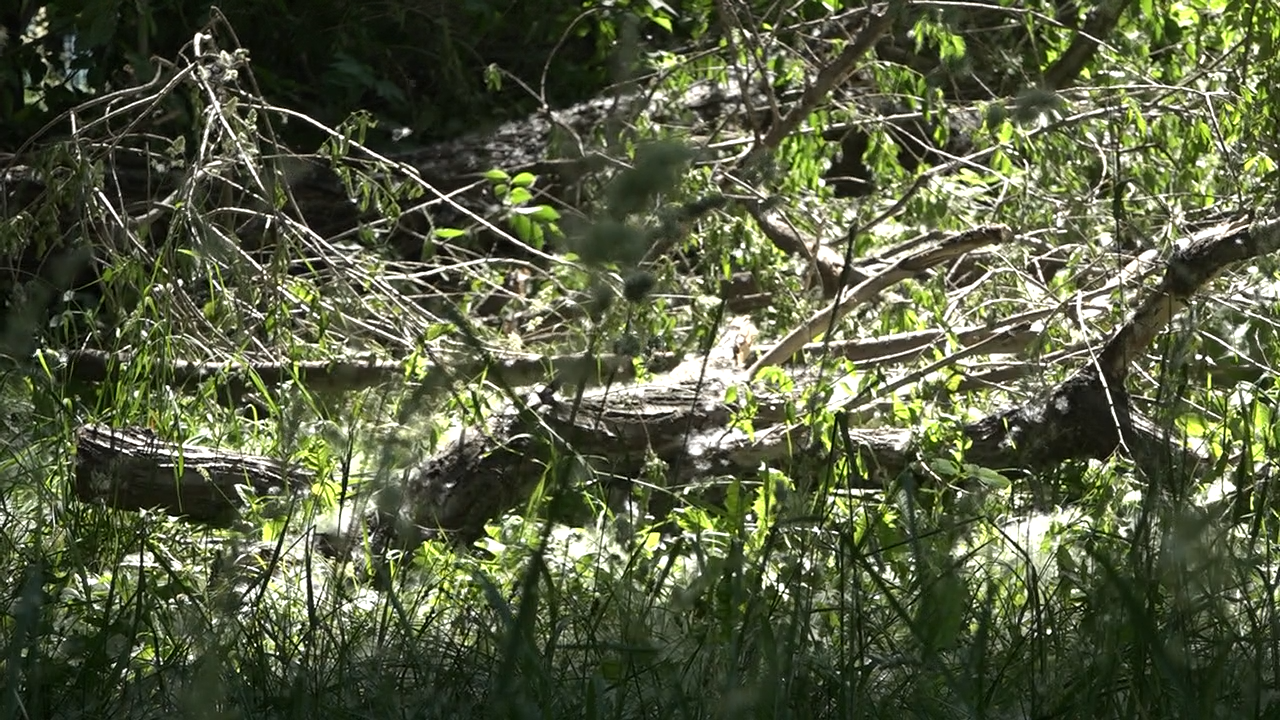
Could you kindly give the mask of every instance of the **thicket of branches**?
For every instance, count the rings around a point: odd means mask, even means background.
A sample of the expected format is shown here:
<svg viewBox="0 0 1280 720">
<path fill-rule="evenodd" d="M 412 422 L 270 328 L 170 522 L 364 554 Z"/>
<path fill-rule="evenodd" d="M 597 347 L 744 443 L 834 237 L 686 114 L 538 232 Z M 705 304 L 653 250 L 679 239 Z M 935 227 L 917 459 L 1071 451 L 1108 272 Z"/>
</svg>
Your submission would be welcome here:
<svg viewBox="0 0 1280 720">
<path fill-rule="evenodd" d="M 592 696 L 612 715 L 711 710 L 704 694 L 810 718 L 912 710 L 947 715 L 1171 716 L 1220 709 L 1266 713 L 1264 668 L 1277 658 L 1268 576 L 1276 330 L 1277 36 L 1280 18 L 1267 3 L 893 3 L 878 4 L 646 3 L 497 13 L 492 2 L 384 9 L 357 23 L 341 1 L 298 15 L 297 45 L 281 45 L 252 7 L 225 6 L 201 26 L 180 23 L 182 2 L 130 9 L 112 21 L 139 34 L 113 35 L 62 3 L 24 4 L 0 48 L 11 133 L 0 176 L 9 442 L 5 535 L 21 601 L 72 629 L 61 639 L 35 615 L 13 614 L 7 707 L 61 708 L 50 689 L 129 672 L 127 690 L 93 708 L 174 707 L 205 692 L 242 711 L 274 700 L 232 677 L 284 678 L 299 661 L 317 684 L 279 716 L 309 712 L 324 683 L 366 662 L 357 685 L 370 694 L 381 668 L 404 665 L 450 686 L 424 714 L 574 706 Z M 191 604 L 207 638 L 94 623 L 135 603 L 134 617 L 167 618 L 155 585 Z M 431 32 L 440 78 L 378 38 Z M 133 649 L 90 661 L 69 681 L 77 650 L 121 635 Z M 236 512 L 194 511 L 182 483 Z M 110 477 L 142 481 L 173 498 L 121 492 Z M 85 602 L 62 606 L 40 599 L 51 582 Z M 378 592 L 328 581 L 376 574 Z M 83 53 L 67 62 L 55 49 L 72 33 Z M 215 521 L 220 530 L 171 522 L 165 514 Z M 463 549 L 433 541 L 440 529 L 463 535 Z M 154 439 L 206 447 L 184 455 Z"/>
</svg>

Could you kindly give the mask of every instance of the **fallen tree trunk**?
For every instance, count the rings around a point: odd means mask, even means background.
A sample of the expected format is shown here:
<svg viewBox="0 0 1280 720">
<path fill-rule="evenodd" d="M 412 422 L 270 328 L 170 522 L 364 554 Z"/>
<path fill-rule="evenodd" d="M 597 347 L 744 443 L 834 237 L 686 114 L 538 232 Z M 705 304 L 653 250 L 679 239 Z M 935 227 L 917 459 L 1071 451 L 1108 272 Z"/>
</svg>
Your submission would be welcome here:
<svg viewBox="0 0 1280 720">
<path fill-rule="evenodd" d="M 725 400 L 727 388 L 748 378 L 719 365 L 696 377 L 678 377 L 674 383 L 628 385 L 568 399 L 545 394 L 535 408 L 527 404 L 512 408 L 487 430 L 463 435 L 407 479 L 394 525 L 406 545 L 443 532 L 464 543 L 482 536 L 485 524 L 527 500 L 545 470 L 564 457 L 586 461 L 595 472 L 630 478 L 640 477 L 654 458 L 667 467 L 669 484 L 677 485 L 706 474 L 751 475 L 765 466 L 788 468 L 796 458 L 803 458 L 816 441 L 802 424 L 787 425 L 785 407 L 762 399 L 753 422 L 758 429 L 753 435 L 733 426 L 732 420 L 742 408 Z M 1104 459 L 1122 447 L 1151 473 L 1176 463 L 1192 463 L 1204 460 L 1188 450 L 1171 446 L 1153 424 L 1133 411 L 1125 385 L 1130 365 L 1199 289 L 1230 264 L 1280 249 L 1280 219 L 1252 225 L 1242 220 L 1201 232 L 1168 260 L 1164 279 L 1106 344 L 1097 358 L 1041 397 L 970 424 L 961 431 L 970 442 L 965 459 L 986 468 L 1036 473 L 1070 460 Z M 916 462 L 916 449 L 908 430 L 848 429 L 847 437 L 875 472 L 862 480 L 878 487 Z M 388 514 L 371 520 L 389 529 Z"/>
<path fill-rule="evenodd" d="M 301 221 L 314 237 L 328 241 L 353 234 L 361 227 L 378 231 L 405 258 L 419 258 L 425 240 L 449 247 L 430 232 L 436 228 L 496 227 L 498 205 L 483 174 L 499 168 L 513 174 L 527 172 L 541 176 L 536 190 L 552 198 L 573 196 L 581 182 L 609 163 L 596 137 L 602 127 L 624 126 L 645 112 L 654 123 L 684 127 L 692 144 L 724 140 L 725 133 L 744 136 L 753 128 L 769 128 L 760 149 L 769 153 L 823 101 L 834 83 L 854 71 L 854 64 L 887 27 L 888 19 L 876 15 L 859 40 L 825 71 L 824 81 L 805 92 L 742 87 L 702 81 L 677 94 L 636 91 L 606 95 L 555 111 L 550 110 L 419 149 L 380 155 L 358 146 L 345 161 L 334 166 L 327 155 L 295 155 L 283 148 L 272 148 L 271 156 L 286 155 L 278 165 L 208 172 L 194 165 L 173 168 L 172 158 L 160 157 L 149 149 L 154 138 L 142 138 L 134 149 L 129 138 L 110 138 L 109 148 L 128 147 L 131 151 L 91 157 L 104 164 L 103 195 L 118 200 L 119 213 L 131 230 L 148 226 L 152 237 L 163 238 L 174 205 L 210 202 L 219 206 L 199 209 L 240 211 L 227 215 L 248 252 L 267 257 L 274 242 L 267 218 L 275 215 L 277 192 L 287 194 L 290 201 L 282 213 Z M 46 194 L 57 192 L 56 176 L 32 157 L 0 154 L 0 217 L 8 221 L 47 203 Z M 968 136 L 976 126 L 977 111 L 957 109 L 949 134 L 958 139 L 944 148 L 933 148 L 933 127 L 915 115 L 895 123 L 892 138 L 904 145 L 904 157 L 933 151 L 923 162 L 939 162 L 936 150 L 955 156 L 974 144 Z M 420 202 L 399 198 L 401 214 L 379 204 L 361 209 L 343 175 L 368 176 L 395 192 L 411 186 L 424 193 Z M 827 174 L 838 186 L 851 171 L 858 188 L 871 186 L 870 170 L 860 163 L 868 136 L 867 128 L 842 128 L 829 140 L 862 143 L 846 153 L 856 172 L 839 163 Z M 33 271 L 52 254 L 69 248 L 31 248 L 22 258 L 9 258 L 10 263 Z M 906 108 L 886 108 L 863 93 L 845 101 L 860 106 L 864 117 L 903 112 Z M 81 208 L 69 204 L 56 208 L 61 222 L 74 223 Z M 282 112 L 246 96 L 244 103 L 265 114 Z"/>
<path fill-rule="evenodd" d="M 762 357 L 756 365 L 787 364 L 801 351 L 812 357 L 833 354 L 860 361 L 866 366 L 906 361 L 931 348 L 946 335 L 938 330 L 834 343 L 805 343 L 814 333 L 826 330 L 832 314 L 839 315 L 857 302 L 864 302 L 891 284 L 992 243 L 1010 242 L 1009 230 L 1001 226 L 983 226 L 973 230 L 937 238 L 898 261 L 875 268 L 874 276 L 864 275 L 837 307 L 828 308 L 808 322 L 809 334 L 798 332 L 777 344 L 754 347 L 750 354 Z M 234 400 L 260 387 L 275 387 L 295 378 L 313 392 L 348 392 L 400 381 L 406 373 L 405 362 L 362 358 L 286 362 L 233 356 L 222 363 L 147 359 L 147 373 L 163 378 L 175 386 L 190 386 L 212 381 Z M 610 382 L 631 381 L 636 373 L 635 357 L 618 354 L 591 356 L 576 355 L 548 357 L 524 354 L 514 356 L 473 358 L 475 353 L 432 354 L 424 384 L 441 389 L 480 376 L 511 386 L 531 385 L 552 377 L 591 387 Z M 43 359 L 70 381 L 95 384 L 109 378 L 114 367 L 127 367 L 136 360 L 129 354 L 82 349 L 60 353 L 49 352 Z M 1048 313 L 1026 313 L 998 327 L 953 328 L 953 334 L 969 344 L 979 344 L 1007 332 L 1011 326 L 1023 327 L 1023 332 L 1004 338 L 1002 345 L 1014 351 L 1032 342 L 1035 336 L 1024 328 Z M 660 376 L 671 371 L 684 360 L 672 353 L 657 353 L 641 357 L 646 371 Z"/>
<path fill-rule="evenodd" d="M 381 501 L 368 519 L 375 534 L 405 546 L 440 535 L 465 544 L 482 536 L 487 523 L 528 502 L 541 480 L 563 475 L 556 468 L 579 467 L 586 477 L 617 477 L 628 483 L 660 462 L 672 487 L 706 475 L 727 474 L 746 478 L 765 466 L 793 470 L 818 442 L 801 423 L 788 424 L 787 403 L 795 399 L 756 388 L 753 434 L 734 425 L 746 394 L 733 395 L 728 389 L 748 382 L 727 356 L 740 349 L 721 343 L 705 361 L 684 362 L 660 382 L 636 383 L 569 394 L 550 388 L 526 402 L 516 402 L 483 427 L 469 428 L 407 477 L 391 502 Z M 1196 292 L 1230 264 L 1280 249 L 1280 219 L 1254 224 L 1241 220 L 1202 232 L 1169 258 L 1163 280 L 1088 365 L 1039 398 L 964 426 L 968 461 L 991 469 L 1035 473 L 1070 460 L 1103 459 L 1122 448 L 1153 474 L 1170 463 L 1201 462 L 1204 458 L 1170 444 L 1152 424 L 1133 410 L 1124 386 L 1131 363 Z M 152 436 L 140 435 L 123 444 L 104 441 L 102 431 L 90 428 L 79 433 L 82 458 L 77 474 L 77 496 L 123 508 L 161 507 L 196 520 L 224 517 L 235 497 L 234 484 L 269 477 L 266 488 L 286 486 L 285 476 L 269 459 L 185 450 L 186 470 L 177 481 L 172 480 L 180 458 L 159 452 Z M 918 452 L 909 429 L 849 429 L 842 436 L 873 471 L 854 481 L 878 488 L 915 464 Z M 200 466 L 218 470 L 217 491 L 191 468 Z"/>
<path fill-rule="evenodd" d="M 190 445 L 181 446 L 163 441 L 148 429 L 113 429 L 98 425 L 84 425 L 76 432 L 77 452 L 73 488 L 75 496 L 81 501 L 124 510 L 161 510 L 170 515 L 216 526 L 228 526 L 235 520 L 246 501 L 246 491 L 257 497 L 285 495 L 306 490 L 312 481 L 306 474 L 276 459 Z"/>
</svg>

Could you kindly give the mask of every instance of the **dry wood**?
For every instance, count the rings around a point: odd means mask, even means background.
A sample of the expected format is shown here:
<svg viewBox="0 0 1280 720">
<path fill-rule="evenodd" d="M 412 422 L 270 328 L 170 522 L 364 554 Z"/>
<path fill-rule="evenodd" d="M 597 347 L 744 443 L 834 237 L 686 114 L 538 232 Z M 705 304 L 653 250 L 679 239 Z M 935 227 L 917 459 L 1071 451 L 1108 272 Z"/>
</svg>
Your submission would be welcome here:
<svg viewBox="0 0 1280 720">
<path fill-rule="evenodd" d="M 594 471 L 635 478 L 655 456 L 668 466 L 668 481 L 678 484 L 700 475 L 723 473 L 746 478 L 765 466 L 793 469 L 815 455 L 816 441 L 805 427 L 784 424 L 786 399 L 761 397 L 754 436 L 728 425 L 737 407 L 723 401 L 723 390 L 742 377 L 731 374 L 662 385 L 630 385 L 611 395 L 607 390 L 588 395 L 578 404 L 551 395 L 538 411 L 512 411 L 503 421 L 504 430 L 521 443 L 513 452 L 504 438 L 485 433 L 457 441 L 443 456 L 465 458 L 466 462 L 424 466 L 407 487 L 403 505 L 417 531 L 407 538 L 412 543 L 443 528 L 463 542 L 483 533 L 483 523 L 504 511 L 497 506 L 511 502 L 513 460 L 526 468 L 532 457 L 536 467 L 552 467 L 556 452 L 588 459 Z M 1038 472 L 1072 459 L 1105 458 L 1123 445 L 1154 478 L 1169 466 L 1203 463 L 1206 459 L 1184 448 L 1171 447 L 1154 425 L 1131 408 L 1116 359 L 1087 365 L 1045 395 L 1021 406 L 993 414 L 962 429 L 970 444 L 966 459 L 982 466 L 1018 472 Z M 1218 234 L 1203 234 L 1169 261 L 1165 281 L 1103 348 L 1100 358 L 1134 358 L 1168 319 L 1173 297 L 1184 300 L 1229 264 L 1260 253 L 1273 252 L 1280 243 L 1280 220 L 1251 226 L 1242 222 L 1223 227 Z M 846 428 L 833 444 L 847 453 L 858 453 L 875 472 L 861 481 L 876 486 L 910 468 L 917 454 L 909 431 Z M 436 522 L 442 488 L 457 507 L 478 508 L 470 498 L 485 498 L 484 512 L 463 517 L 459 512 L 446 513 L 449 523 Z M 545 439 L 530 447 L 531 436 Z"/>
<path fill-rule="evenodd" d="M 379 537 L 409 545 L 439 534 L 464 543 L 483 535 L 485 524 L 526 502 L 544 478 L 553 494 L 564 480 L 563 468 L 578 468 L 581 478 L 618 477 L 624 484 L 644 475 L 656 460 L 666 468 L 667 482 L 677 486 L 702 476 L 725 474 L 745 479 L 766 465 L 804 474 L 805 463 L 821 462 L 820 443 L 805 426 L 787 424 L 787 405 L 796 399 L 757 387 L 753 435 L 733 426 L 741 402 L 726 402 L 726 391 L 744 378 L 720 360 L 701 369 L 688 363 L 657 382 L 601 388 L 566 397 L 549 390 L 527 402 L 515 402 L 482 427 L 467 429 L 427 462 L 413 470 L 389 501 L 383 498 L 368 520 Z M 1243 220 L 1201 233 L 1168 261 L 1164 280 L 1090 362 L 1048 393 L 1021 406 L 997 412 L 961 429 L 970 444 L 965 459 L 982 466 L 1015 472 L 1039 472 L 1069 460 L 1107 457 L 1121 446 L 1155 477 L 1172 464 L 1206 463 L 1207 459 L 1183 448 L 1172 447 L 1155 426 L 1132 409 L 1123 384 L 1129 365 L 1177 310 L 1227 265 L 1280 248 L 1280 219 L 1250 225 Z M 237 503 L 236 485 L 248 484 L 261 493 L 305 484 L 305 480 L 269 459 L 164 445 L 147 433 L 111 431 L 87 425 L 80 433 L 77 497 L 121 508 L 158 507 L 203 522 L 225 522 Z M 912 468 L 918 452 L 909 430 L 842 427 L 830 443 L 841 453 L 859 454 L 873 473 L 850 481 L 874 488 Z"/>
<path fill-rule="evenodd" d="M 147 429 L 114 429 L 98 425 L 83 425 L 77 431 L 77 455 L 74 482 L 75 496 L 82 501 L 125 510 L 159 509 L 169 514 L 216 526 L 227 526 L 235 520 L 245 501 L 241 488 L 245 488 L 258 497 L 301 492 L 309 487 L 311 480 L 306 473 L 275 459 L 190 445 L 182 446 L 163 441 Z"/>
<path fill-rule="evenodd" d="M 1115 29 L 1126 8 L 1131 4 L 1125 0 L 1103 0 L 1090 10 L 1087 20 L 1074 36 L 1070 45 L 1044 74 L 1044 85 L 1050 89 L 1059 90 L 1069 87 L 1096 53 L 1098 48 Z"/>
<path fill-rule="evenodd" d="M 406 362 L 365 358 L 286 362 L 264 359 L 239 357 L 223 362 L 202 362 L 183 360 L 147 360 L 149 370 L 178 388 L 212 381 L 236 398 L 260 387 L 274 388 L 295 379 L 311 391 L 348 392 L 404 381 L 407 369 Z M 430 387 L 446 387 L 481 376 L 514 387 L 537 384 L 551 377 L 571 378 L 588 386 L 633 379 L 636 371 L 634 358 L 619 354 L 544 356 L 521 354 L 513 357 L 489 357 L 479 360 L 450 356 L 425 364 L 426 377 L 418 383 Z M 112 378 L 113 368 L 126 368 L 136 361 L 131 354 L 82 349 L 64 352 L 46 352 L 45 361 L 74 381 L 94 383 Z M 684 359 L 670 353 L 659 353 L 645 360 L 649 372 L 661 373 L 670 371 Z"/>
<path fill-rule="evenodd" d="M 832 330 L 840 319 L 856 306 L 866 302 L 888 287 L 949 260 L 953 260 L 984 246 L 1012 241 L 1012 231 L 1003 225 L 984 226 L 953 235 L 900 260 L 883 270 L 869 277 L 808 319 L 780 341 L 768 352 L 763 354 L 748 370 L 748 376 L 754 378 L 765 368 L 782 363 L 818 335 Z"/>
<path fill-rule="evenodd" d="M 776 209 L 767 209 L 756 203 L 746 204 L 746 210 L 766 237 L 777 247 L 784 252 L 802 257 L 808 262 L 820 279 L 824 298 L 834 297 L 841 288 L 847 285 L 855 285 L 867 280 L 867 274 L 859 268 L 851 267 L 846 270 L 844 259 L 836 251 L 815 239 L 804 238 L 800 234 L 781 212 Z"/>
<path fill-rule="evenodd" d="M 891 27 L 897 12 L 906 4 L 898 0 L 894 0 L 888 9 L 872 16 L 854 41 L 848 44 L 836 59 L 821 70 L 811 86 L 807 88 L 798 104 L 789 111 L 786 116 L 773 126 L 762 140 L 758 151 L 762 153 L 771 152 L 779 147 L 785 138 L 797 129 L 805 119 L 828 97 L 832 90 L 845 81 L 853 72 L 857 63 Z"/>
</svg>

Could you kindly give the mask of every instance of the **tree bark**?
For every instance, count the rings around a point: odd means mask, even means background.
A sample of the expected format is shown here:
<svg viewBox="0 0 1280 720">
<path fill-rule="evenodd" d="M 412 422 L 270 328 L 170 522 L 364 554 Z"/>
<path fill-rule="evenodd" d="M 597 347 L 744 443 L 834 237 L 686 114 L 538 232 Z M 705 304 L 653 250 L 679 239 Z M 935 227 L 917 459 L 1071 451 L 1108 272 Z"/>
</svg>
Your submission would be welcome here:
<svg viewBox="0 0 1280 720">
<path fill-rule="evenodd" d="M 552 495 L 561 491 L 558 468 L 579 468 L 581 478 L 614 477 L 625 483 L 646 475 L 656 460 L 664 469 L 669 488 L 709 475 L 752 476 L 765 466 L 791 471 L 817 456 L 818 442 L 803 425 L 788 422 L 787 404 L 796 398 L 756 388 L 752 433 L 733 422 L 745 408 L 747 376 L 717 359 L 703 366 L 694 358 L 652 383 L 629 383 L 564 395 L 551 387 L 527 401 L 513 402 L 482 427 L 469 428 L 409 474 L 404 485 L 388 490 L 367 519 L 376 535 L 406 547 L 435 536 L 466 544 L 482 536 L 487 523 L 528 502 L 544 478 Z M 999 411 L 964 427 L 968 462 L 996 470 L 1035 474 L 1070 460 L 1103 459 L 1122 448 L 1153 476 L 1169 466 L 1205 463 L 1206 458 L 1169 442 L 1150 421 L 1134 411 L 1124 384 L 1131 364 L 1190 297 L 1230 264 L 1280 249 L 1280 219 L 1253 224 L 1241 219 L 1199 233 L 1167 262 L 1165 278 L 1103 347 L 1097 358 L 1043 395 L 1017 407 Z M 259 495 L 303 488 L 308 479 L 270 459 L 162 443 L 147 431 L 114 431 L 87 425 L 78 434 L 76 497 L 122 509 L 159 508 L 200 522 L 226 523 L 244 503 L 235 487 L 248 484 Z M 917 463 L 919 450 L 909 430 L 849 428 L 844 438 L 872 471 L 850 481 L 865 487 L 880 487 Z"/>
<path fill-rule="evenodd" d="M 276 459 L 195 446 L 181 446 L 163 441 L 148 429 L 113 429 L 98 425 L 84 425 L 76 431 L 77 453 L 73 487 L 75 496 L 82 501 L 123 510 L 162 510 L 168 514 L 215 526 L 230 526 L 246 504 L 245 490 L 257 497 L 280 496 L 305 491 L 312 481 L 307 474 Z"/>
</svg>

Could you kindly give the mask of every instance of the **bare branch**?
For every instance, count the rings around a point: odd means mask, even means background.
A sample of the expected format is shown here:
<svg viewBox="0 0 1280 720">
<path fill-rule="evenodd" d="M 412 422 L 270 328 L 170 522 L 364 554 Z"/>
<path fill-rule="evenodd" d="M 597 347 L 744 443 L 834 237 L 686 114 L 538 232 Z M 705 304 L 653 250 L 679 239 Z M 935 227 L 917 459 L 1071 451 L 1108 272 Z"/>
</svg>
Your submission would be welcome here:
<svg viewBox="0 0 1280 720">
<path fill-rule="evenodd" d="M 822 69 L 813 83 L 805 91 L 799 103 L 792 108 L 782 120 L 773 125 L 760 143 L 756 152 L 761 153 L 770 152 L 778 148 L 784 139 L 799 127 L 803 122 L 831 92 L 836 87 L 848 79 L 856 64 L 891 27 L 898 11 L 903 4 L 895 0 L 889 8 L 871 17 L 856 39 L 844 48 L 836 60 Z"/>
<path fill-rule="evenodd" d="M 748 377 L 755 378 L 763 368 L 783 362 L 816 336 L 829 330 L 854 307 L 867 301 L 888 287 L 920 272 L 979 248 L 995 243 L 1007 243 L 1013 238 L 1012 231 L 1004 225 L 984 226 L 949 237 L 930 247 L 902 259 L 853 288 L 845 298 L 839 298 L 811 317 L 790 333 L 771 350 L 760 357 L 747 372 Z"/>
<path fill-rule="evenodd" d="M 1093 57 L 1104 38 L 1113 32 L 1125 10 L 1131 3 L 1126 0 L 1104 0 L 1091 10 L 1085 24 L 1076 34 L 1068 48 L 1044 74 L 1045 86 L 1056 91 L 1070 86 L 1085 66 Z"/>
</svg>

